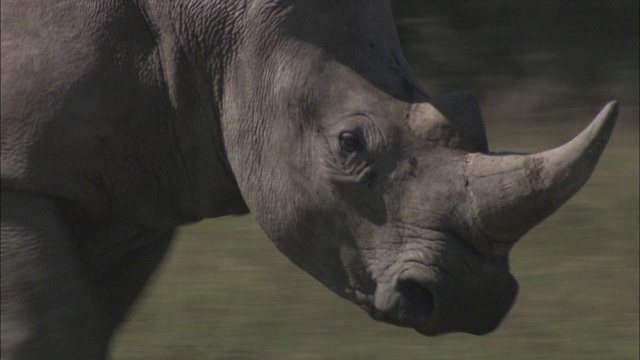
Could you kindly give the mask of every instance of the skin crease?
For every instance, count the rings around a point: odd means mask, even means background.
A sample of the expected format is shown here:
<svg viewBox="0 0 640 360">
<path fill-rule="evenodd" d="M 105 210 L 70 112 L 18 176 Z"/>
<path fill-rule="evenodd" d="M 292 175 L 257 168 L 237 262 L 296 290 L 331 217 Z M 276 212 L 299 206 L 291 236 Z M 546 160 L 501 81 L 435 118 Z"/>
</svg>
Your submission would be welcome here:
<svg viewBox="0 0 640 360">
<path fill-rule="evenodd" d="M 43 5 L 11 0 L 2 2 L 2 356 L 13 359 L 105 359 L 110 338 L 167 250 L 176 226 L 207 218 L 251 212 L 280 251 L 334 292 L 364 308 L 375 319 L 413 328 L 428 336 L 457 330 L 481 335 L 495 329 L 512 306 L 518 286 L 509 272 L 508 251 L 517 238 L 554 210 L 587 180 L 613 126 L 616 105 L 611 105 L 593 129 L 599 148 L 587 147 L 583 170 L 573 171 L 570 164 L 559 170 L 567 175 L 550 200 L 541 184 L 555 185 L 554 159 L 523 158 L 526 165 L 537 159 L 539 174 L 550 174 L 539 181 L 530 172 L 511 180 L 512 162 L 489 152 L 478 105 L 470 95 L 458 92 L 439 99 L 430 98 L 409 69 L 399 45 L 387 0 L 213 1 L 69 1 Z M 523 177 L 539 188 L 542 211 L 517 210 L 529 182 L 519 188 Z M 483 176 L 520 191 L 498 202 L 481 185 Z M 492 232 L 494 221 L 508 238 L 496 246 Z M 513 219 L 491 219 L 492 214 L 515 214 Z M 485 166 L 492 160 L 501 173 Z M 579 184 L 566 190 L 563 182 Z M 536 219 L 522 220 L 531 211 Z"/>
</svg>

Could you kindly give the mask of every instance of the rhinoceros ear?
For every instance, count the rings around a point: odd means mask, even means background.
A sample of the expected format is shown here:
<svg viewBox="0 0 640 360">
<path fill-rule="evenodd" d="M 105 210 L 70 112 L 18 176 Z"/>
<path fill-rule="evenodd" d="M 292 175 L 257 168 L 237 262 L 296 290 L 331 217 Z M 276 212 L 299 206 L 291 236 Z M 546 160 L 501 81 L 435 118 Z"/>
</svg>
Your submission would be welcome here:
<svg viewBox="0 0 640 360">
<path fill-rule="evenodd" d="M 479 105 L 473 96 L 465 92 L 448 93 L 444 97 L 432 99 L 430 103 L 414 104 L 408 126 L 420 137 L 432 143 L 469 152 L 479 152 L 484 153 L 488 152 L 488 145 Z"/>
<path fill-rule="evenodd" d="M 432 104 L 436 108 L 447 118 L 455 134 L 455 142 L 450 145 L 452 147 L 471 152 L 488 152 L 488 143 L 479 105 L 474 97 L 470 94 L 466 92 L 456 92 L 445 95 L 444 97 L 433 99 Z"/>
</svg>

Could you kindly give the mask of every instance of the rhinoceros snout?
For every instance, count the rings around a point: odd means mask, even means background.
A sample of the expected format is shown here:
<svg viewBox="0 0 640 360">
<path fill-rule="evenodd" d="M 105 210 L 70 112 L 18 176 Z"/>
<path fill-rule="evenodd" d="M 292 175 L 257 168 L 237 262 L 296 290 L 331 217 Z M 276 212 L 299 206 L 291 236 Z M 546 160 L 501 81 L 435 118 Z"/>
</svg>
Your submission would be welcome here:
<svg viewBox="0 0 640 360">
<path fill-rule="evenodd" d="M 435 300 L 432 291 L 424 285 L 412 280 L 409 279 L 405 280 L 399 280 L 391 286 L 379 285 L 376 291 L 375 300 L 375 309 L 370 315 L 377 320 L 386 322 L 401 326 L 412 327 L 416 325 L 429 322 L 433 314 L 435 307 Z"/>
<path fill-rule="evenodd" d="M 459 284 L 453 286 L 449 282 L 429 281 L 422 276 L 412 277 L 404 277 L 388 284 L 378 284 L 375 295 L 375 308 L 369 313 L 374 319 L 400 326 L 413 328 L 424 335 L 432 336 L 450 332 L 464 332 L 476 335 L 486 334 L 496 329 L 509 311 L 515 300 L 518 290 L 518 284 L 511 274 L 504 273 L 499 276 L 489 279 L 484 278 L 483 284 L 474 284 L 469 287 Z"/>
</svg>

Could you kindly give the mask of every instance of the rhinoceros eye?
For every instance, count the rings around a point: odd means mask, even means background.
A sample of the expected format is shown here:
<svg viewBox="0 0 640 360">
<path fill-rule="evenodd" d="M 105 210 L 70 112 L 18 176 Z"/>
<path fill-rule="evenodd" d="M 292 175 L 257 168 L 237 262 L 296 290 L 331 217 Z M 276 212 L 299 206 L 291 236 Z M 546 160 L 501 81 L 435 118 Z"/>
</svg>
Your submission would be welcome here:
<svg viewBox="0 0 640 360">
<path fill-rule="evenodd" d="M 357 151 L 361 149 L 362 145 L 362 141 L 360 137 L 356 134 L 352 132 L 345 131 L 340 134 L 339 138 L 341 149 L 346 153 L 352 153 Z"/>
</svg>

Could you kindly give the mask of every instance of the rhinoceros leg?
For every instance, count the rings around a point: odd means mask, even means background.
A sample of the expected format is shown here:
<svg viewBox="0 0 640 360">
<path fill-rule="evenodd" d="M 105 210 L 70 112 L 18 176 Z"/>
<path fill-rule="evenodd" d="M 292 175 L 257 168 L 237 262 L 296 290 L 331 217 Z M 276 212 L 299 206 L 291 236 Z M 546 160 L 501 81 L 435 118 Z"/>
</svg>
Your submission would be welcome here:
<svg viewBox="0 0 640 360">
<path fill-rule="evenodd" d="M 126 250 L 116 248 L 98 256 L 89 256 L 79 245 L 88 241 L 79 236 L 90 236 L 92 227 L 84 228 L 82 232 L 70 231 L 68 225 L 79 221 L 63 213 L 53 200 L 46 197 L 24 193 L 2 191 L 2 261 L 2 359 L 105 359 L 107 352 L 108 344 L 113 332 L 141 291 L 149 278 L 165 254 L 174 230 L 138 233 L 126 241 Z M 110 239 L 101 239 L 108 243 Z"/>
<path fill-rule="evenodd" d="M 142 291 L 148 280 L 163 258 L 173 236 L 174 230 L 159 234 L 155 232 L 136 236 L 132 241 L 138 244 L 147 244 L 122 254 L 108 264 L 109 270 L 98 277 L 96 283 L 100 296 L 107 304 L 112 322 L 114 328 L 123 320 L 128 310 Z"/>
<path fill-rule="evenodd" d="M 22 359 L 100 359 L 105 357 L 110 332 L 101 301 L 96 290 L 82 270 L 82 264 L 73 247 L 74 240 L 61 219 L 59 212 L 53 201 L 45 197 L 23 193 L 2 191 L 1 246 L 2 357 L 15 360 Z"/>
</svg>

